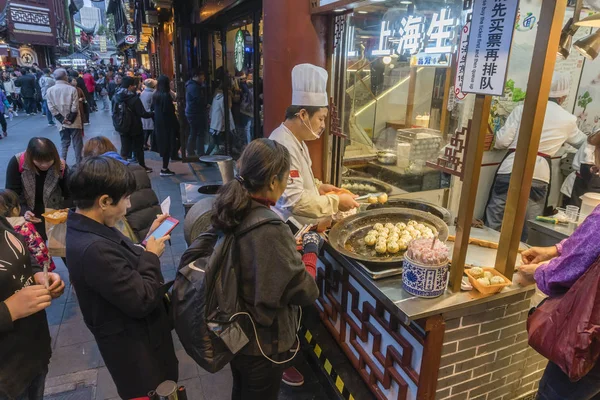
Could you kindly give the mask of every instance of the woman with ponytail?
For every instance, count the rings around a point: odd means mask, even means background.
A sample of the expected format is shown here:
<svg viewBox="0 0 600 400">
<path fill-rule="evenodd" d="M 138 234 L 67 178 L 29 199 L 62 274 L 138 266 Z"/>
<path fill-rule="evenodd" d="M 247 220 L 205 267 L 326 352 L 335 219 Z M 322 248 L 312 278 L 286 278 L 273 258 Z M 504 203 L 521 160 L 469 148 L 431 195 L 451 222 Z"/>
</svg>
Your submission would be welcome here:
<svg viewBox="0 0 600 400">
<path fill-rule="evenodd" d="M 215 201 L 212 220 L 213 228 L 224 233 L 235 233 L 235 241 L 232 247 L 239 265 L 240 283 L 239 293 L 245 309 L 254 322 L 256 334 L 231 362 L 233 380 L 232 399 L 257 399 L 266 400 L 277 399 L 285 360 L 291 357 L 290 349 L 294 350 L 301 312 L 300 307 L 311 305 L 318 297 L 318 289 L 314 281 L 317 254 L 320 242 L 318 234 L 312 233 L 304 236 L 304 257 L 298 253 L 294 237 L 289 227 L 271 210 L 286 188 L 289 176 L 290 155 L 284 146 L 268 139 L 258 139 L 248 144 L 239 161 L 239 175 L 221 188 Z M 246 235 L 237 229 L 243 222 L 258 221 L 262 218 L 270 222 L 259 225 Z"/>
</svg>

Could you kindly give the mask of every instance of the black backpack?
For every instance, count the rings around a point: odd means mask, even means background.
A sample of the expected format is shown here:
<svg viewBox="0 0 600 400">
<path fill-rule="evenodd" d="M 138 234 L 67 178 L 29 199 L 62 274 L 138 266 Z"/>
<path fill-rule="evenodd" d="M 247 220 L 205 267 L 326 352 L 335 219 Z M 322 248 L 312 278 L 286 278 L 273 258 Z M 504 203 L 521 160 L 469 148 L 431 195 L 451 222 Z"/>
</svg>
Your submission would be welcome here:
<svg viewBox="0 0 600 400">
<path fill-rule="evenodd" d="M 121 134 L 129 134 L 133 124 L 133 118 L 134 118 L 132 110 L 129 107 L 126 101 L 116 101 L 115 104 L 112 117 L 114 129 Z"/>
<path fill-rule="evenodd" d="M 238 272 L 234 243 L 237 238 L 266 223 L 282 223 L 281 219 L 269 209 L 260 207 L 251 212 L 233 234 L 224 235 L 213 231 L 200 234 L 187 251 L 183 254 L 173 288 L 171 299 L 175 330 L 187 354 L 206 371 L 213 373 L 217 372 L 227 365 L 240 350 L 253 339 L 254 333 L 248 319 L 232 319 L 235 314 L 244 310 L 244 305 L 239 293 Z"/>
</svg>

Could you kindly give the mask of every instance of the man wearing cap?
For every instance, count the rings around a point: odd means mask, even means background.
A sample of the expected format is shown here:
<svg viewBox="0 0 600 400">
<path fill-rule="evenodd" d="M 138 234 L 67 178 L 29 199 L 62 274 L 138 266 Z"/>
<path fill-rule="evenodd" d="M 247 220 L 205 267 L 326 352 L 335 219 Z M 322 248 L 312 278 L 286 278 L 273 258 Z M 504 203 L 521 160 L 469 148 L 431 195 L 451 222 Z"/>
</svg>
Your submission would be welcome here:
<svg viewBox="0 0 600 400">
<path fill-rule="evenodd" d="M 358 203 L 354 200 L 355 196 L 348 194 L 330 194 L 338 188 L 332 185 L 319 183 L 315 178 L 311 169 L 312 163 L 308 149 L 305 142 L 319 139 L 325 129 L 325 123 L 328 113 L 328 98 L 326 89 L 328 77 L 327 71 L 322 68 L 309 64 L 299 64 L 292 70 L 292 81 L 293 89 L 292 104 L 286 111 L 285 122 L 270 135 L 270 139 L 279 142 L 287 148 L 290 154 L 290 173 L 287 187 L 276 206 L 278 212 L 286 219 L 292 215 L 304 223 L 314 222 L 320 218 L 331 217 L 339 211 L 347 211 L 358 207 Z M 282 382 L 292 386 L 301 386 L 304 382 L 302 374 L 293 366 L 284 371 Z"/>
<path fill-rule="evenodd" d="M 566 100 L 570 92 L 570 74 L 558 72 L 554 74 L 542 130 L 527 211 L 527 221 L 543 214 L 550 188 L 551 178 L 551 160 L 566 142 L 578 149 L 586 140 L 586 135 L 578 129 L 576 117 L 565 110 L 561 106 Z M 515 108 L 508 117 L 504 126 L 496 133 L 495 148 L 500 149 L 508 149 L 508 153 L 498 169 L 485 213 L 485 222 L 487 226 L 498 231 L 501 230 L 509 184 L 515 157 L 515 152 L 519 136 L 519 129 L 523 113 L 523 104 Z M 527 226 L 524 226 L 521 241 L 527 241 Z"/>
<path fill-rule="evenodd" d="M 334 216 L 338 211 L 346 211 L 359 207 L 352 194 L 330 194 L 337 189 L 334 185 L 322 184 L 315 179 L 311 168 L 312 163 L 308 149 L 305 142 L 319 139 L 325 128 L 325 123 L 328 113 L 328 98 L 326 89 L 327 85 L 328 75 L 325 69 L 309 64 L 299 64 L 292 70 L 292 81 L 293 89 L 292 104 L 286 111 L 285 122 L 270 135 L 270 139 L 281 143 L 289 150 L 291 158 L 290 176 L 287 188 L 277 204 L 278 211 L 286 218 L 292 215 L 305 221 Z"/>
</svg>

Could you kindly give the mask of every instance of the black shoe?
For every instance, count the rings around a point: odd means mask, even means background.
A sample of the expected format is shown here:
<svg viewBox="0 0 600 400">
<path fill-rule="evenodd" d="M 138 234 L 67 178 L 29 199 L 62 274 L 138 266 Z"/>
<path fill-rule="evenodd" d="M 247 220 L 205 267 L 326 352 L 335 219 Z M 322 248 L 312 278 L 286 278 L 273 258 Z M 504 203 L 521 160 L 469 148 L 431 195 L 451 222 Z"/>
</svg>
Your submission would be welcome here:
<svg viewBox="0 0 600 400">
<path fill-rule="evenodd" d="M 148 173 L 152 173 L 153 171 L 153 169 L 148 167 L 144 167 L 145 171 Z"/>
<path fill-rule="evenodd" d="M 171 176 L 175 175 L 175 173 L 167 168 L 168 169 L 161 169 L 160 176 Z"/>
</svg>

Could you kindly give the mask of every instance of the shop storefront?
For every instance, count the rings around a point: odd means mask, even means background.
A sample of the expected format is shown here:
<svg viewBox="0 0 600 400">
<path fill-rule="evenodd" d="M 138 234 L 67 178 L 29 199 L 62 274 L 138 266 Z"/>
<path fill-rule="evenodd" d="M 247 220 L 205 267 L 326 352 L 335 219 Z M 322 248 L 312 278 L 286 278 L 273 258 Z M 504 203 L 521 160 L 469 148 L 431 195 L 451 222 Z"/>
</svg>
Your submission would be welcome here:
<svg viewBox="0 0 600 400">
<path fill-rule="evenodd" d="M 474 291 L 460 291 L 465 266 L 494 267 L 511 281 L 518 251 L 526 245 L 519 242 L 536 156 L 539 141 L 552 76 L 556 70 L 572 73 L 572 92 L 563 107 L 572 114 L 577 99 L 580 76 L 585 64 L 577 53 L 565 60 L 556 61 L 556 49 L 562 26 L 575 13 L 564 1 L 519 3 L 505 0 L 500 8 L 484 1 L 312 1 L 314 16 L 326 16 L 329 26 L 328 68 L 330 75 L 330 127 L 322 155 L 324 179 L 360 194 L 387 192 L 389 206 L 421 210 L 444 219 L 449 225 L 451 262 L 449 289 L 435 300 L 412 296 L 403 288 L 402 265 L 360 252 L 362 242 L 353 243 L 350 232 L 360 222 L 360 214 L 372 212 L 361 208 L 358 216 L 342 221 L 343 228 L 331 230 L 320 262 L 317 280 L 322 293 L 317 303 L 321 320 L 376 399 L 441 399 L 460 394 L 465 398 L 520 398 L 534 393 L 547 361 L 528 346 L 525 325 L 528 310 L 535 301 L 535 287 L 514 284 L 491 296 L 483 296 Z M 502 233 L 471 223 L 483 215 L 494 176 L 507 151 L 492 151 L 495 133 L 503 126 L 511 110 L 525 99 L 529 117 L 521 122 L 529 134 L 521 133 L 516 159 L 508 199 Z M 474 4 L 484 21 L 481 2 L 490 6 L 485 17 L 500 16 L 485 28 L 509 32 L 483 34 L 480 66 L 474 69 L 474 54 L 465 34 L 472 24 L 481 35 L 479 20 L 473 22 Z M 557 205 L 559 198 L 555 192 L 549 201 Z M 386 217 L 385 207 L 379 209 L 382 220 Z M 590 30 L 577 32 L 584 37 Z"/>
<path fill-rule="evenodd" d="M 190 78 L 189 73 L 199 67 L 206 73 L 209 98 L 209 103 L 221 102 L 226 105 L 224 115 L 215 116 L 223 120 L 224 131 L 220 136 L 222 149 L 216 151 L 237 157 L 246 143 L 257 137 L 263 136 L 263 119 L 262 96 L 263 79 L 262 46 L 263 26 L 261 1 L 247 1 L 233 7 L 227 2 L 219 3 L 218 7 L 209 1 L 204 4 L 197 14 L 201 17 L 193 23 L 180 29 L 182 36 L 179 51 L 180 74 L 177 79 L 179 106 L 179 111 L 185 108 L 185 82 Z M 181 133 L 182 143 L 187 143 L 189 135 L 189 128 L 184 115 L 180 112 L 180 125 L 184 128 Z M 184 159 L 193 160 L 198 156 L 185 152 Z M 205 142 L 209 144 L 213 137 L 207 129 Z M 178 13 L 186 11 L 178 9 Z"/>
<path fill-rule="evenodd" d="M 591 28 L 582 26 L 560 41 L 562 28 L 576 12 L 565 0 L 536 0 L 521 2 L 510 0 L 310 0 L 262 0 L 263 13 L 224 9 L 221 20 L 213 7 L 203 8 L 197 28 L 183 42 L 179 67 L 183 72 L 200 65 L 207 71 L 211 85 L 223 78 L 223 89 L 233 116 L 228 126 L 238 128 L 236 86 L 251 72 L 257 89 L 264 63 L 264 97 L 254 91 L 255 104 L 264 103 L 264 130 L 257 129 L 262 117 L 254 106 L 253 137 L 267 135 L 280 124 L 291 98 L 290 73 L 295 65 L 308 62 L 328 69 L 330 98 L 328 134 L 309 145 L 314 176 L 360 195 L 373 195 L 373 204 L 362 204 L 356 215 L 340 219 L 327 235 L 316 273 L 320 296 L 316 304 L 318 324 L 305 323 L 303 333 L 321 367 L 344 398 L 411 399 L 517 399 L 533 397 L 548 361 L 528 346 L 526 324 L 529 308 L 541 300 L 534 286 L 513 277 L 519 252 L 528 245 L 519 241 L 523 227 L 553 75 L 557 72 L 569 74 L 571 89 L 561 107 L 577 116 L 579 129 L 588 134 L 596 128 L 599 116 L 589 99 L 594 97 L 599 68 L 597 62 L 585 59 L 569 45 L 571 40 L 590 52 Z M 370 248 L 365 238 L 376 223 L 396 224 L 378 229 L 397 230 L 414 218 L 439 228 L 438 237 L 450 247 L 450 268 L 439 275 L 407 273 L 401 250 L 390 252 Z M 508 152 L 494 150 L 495 135 L 513 110 L 522 104 L 523 111 L 501 231 L 495 231 L 480 224 L 498 167 Z M 488 267 L 505 276 L 507 285 L 495 294 L 484 294 L 463 283 L 464 272 L 472 267 Z M 566 148 L 550 157 L 552 181 L 548 205 L 560 205 L 560 159 Z M 557 60 L 557 48 L 564 54 L 567 47 L 572 54 Z M 417 283 L 423 286 L 410 292 L 404 288 Z M 423 292 L 441 284 L 440 293 Z M 252 44 L 253 57 L 242 56 Z"/>
</svg>

